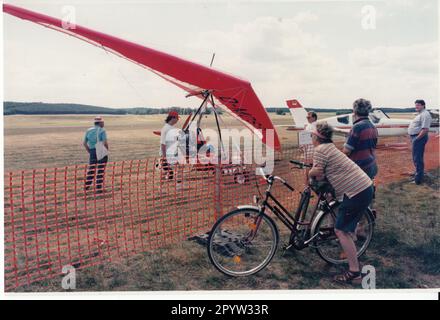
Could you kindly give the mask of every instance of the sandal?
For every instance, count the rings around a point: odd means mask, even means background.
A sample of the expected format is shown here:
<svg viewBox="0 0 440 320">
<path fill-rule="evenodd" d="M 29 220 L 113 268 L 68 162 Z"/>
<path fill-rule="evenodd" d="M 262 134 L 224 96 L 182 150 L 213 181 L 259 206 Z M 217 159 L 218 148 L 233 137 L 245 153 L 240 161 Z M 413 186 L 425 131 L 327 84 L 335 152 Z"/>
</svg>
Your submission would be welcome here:
<svg viewBox="0 0 440 320">
<path fill-rule="evenodd" d="M 342 284 L 360 284 L 362 281 L 362 277 L 360 272 L 357 272 L 347 271 L 342 274 L 334 277 L 334 281 L 335 281 Z"/>
</svg>

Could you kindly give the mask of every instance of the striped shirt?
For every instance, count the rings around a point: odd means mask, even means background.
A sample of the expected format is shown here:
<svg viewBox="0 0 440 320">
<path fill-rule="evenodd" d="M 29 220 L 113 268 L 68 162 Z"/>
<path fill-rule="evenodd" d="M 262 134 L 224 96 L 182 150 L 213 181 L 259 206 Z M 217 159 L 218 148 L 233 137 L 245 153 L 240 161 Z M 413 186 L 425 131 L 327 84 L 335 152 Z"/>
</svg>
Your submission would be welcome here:
<svg viewBox="0 0 440 320">
<path fill-rule="evenodd" d="M 364 171 L 376 164 L 375 150 L 377 143 L 378 136 L 378 132 L 376 128 L 367 117 L 363 117 L 356 120 L 353 124 L 353 126 L 344 145 L 344 147 L 351 151 L 349 158 L 362 168 Z"/>
<path fill-rule="evenodd" d="M 321 144 L 314 148 L 314 153 L 313 160 L 314 166 L 322 168 L 327 179 L 334 189 L 338 201 L 342 201 L 345 194 L 349 199 L 363 191 L 372 185 L 372 181 L 363 170 L 338 149 L 336 147 L 333 143 L 327 143 L 325 144 Z"/>
</svg>

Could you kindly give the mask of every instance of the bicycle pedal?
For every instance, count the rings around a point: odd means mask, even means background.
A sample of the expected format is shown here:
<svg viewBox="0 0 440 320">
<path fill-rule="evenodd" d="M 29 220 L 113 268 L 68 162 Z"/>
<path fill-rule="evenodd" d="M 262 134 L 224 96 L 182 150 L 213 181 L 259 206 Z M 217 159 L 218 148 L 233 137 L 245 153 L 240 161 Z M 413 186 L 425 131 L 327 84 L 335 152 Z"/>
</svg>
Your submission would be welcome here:
<svg viewBox="0 0 440 320">
<path fill-rule="evenodd" d="M 284 254 L 284 253 L 288 251 L 293 245 L 291 244 L 287 244 L 289 245 L 284 245 L 283 248 L 283 256 Z"/>
</svg>

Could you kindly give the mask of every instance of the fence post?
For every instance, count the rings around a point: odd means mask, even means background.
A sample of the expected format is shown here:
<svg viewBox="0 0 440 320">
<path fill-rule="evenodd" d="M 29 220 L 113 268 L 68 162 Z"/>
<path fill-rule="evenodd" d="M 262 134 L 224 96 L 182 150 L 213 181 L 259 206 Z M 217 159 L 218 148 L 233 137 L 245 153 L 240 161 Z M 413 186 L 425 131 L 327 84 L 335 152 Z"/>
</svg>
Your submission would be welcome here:
<svg viewBox="0 0 440 320">
<path fill-rule="evenodd" d="M 214 221 L 216 221 L 221 217 L 222 213 L 221 187 L 222 179 L 221 181 L 222 169 L 222 143 L 221 136 L 220 136 L 218 141 L 217 156 L 217 163 L 215 166 L 215 179 L 214 186 L 215 184 L 214 195 Z"/>
<path fill-rule="evenodd" d="M 222 213 L 221 192 L 221 164 L 217 163 L 215 167 L 215 179 L 214 186 L 215 184 L 214 197 L 214 220 L 216 221 L 220 218 Z"/>
</svg>

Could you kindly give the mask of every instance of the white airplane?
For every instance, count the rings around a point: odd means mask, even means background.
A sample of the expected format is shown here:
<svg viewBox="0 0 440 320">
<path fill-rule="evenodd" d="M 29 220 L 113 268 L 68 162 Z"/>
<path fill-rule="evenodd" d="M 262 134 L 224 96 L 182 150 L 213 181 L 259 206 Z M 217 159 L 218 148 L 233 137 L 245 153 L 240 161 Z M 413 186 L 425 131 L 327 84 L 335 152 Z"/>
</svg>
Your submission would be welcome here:
<svg viewBox="0 0 440 320">
<path fill-rule="evenodd" d="M 378 135 L 383 137 L 386 136 L 402 136 L 407 135 L 407 129 L 412 119 L 401 119 L 395 118 L 391 119 L 385 112 L 379 109 L 374 109 L 369 115 L 370 121 L 375 125 L 378 130 Z M 287 130 L 300 131 L 304 130 L 308 123 L 307 118 L 307 112 L 296 99 L 286 101 L 288 107 L 294 120 L 295 124 L 286 126 Z M 325 121 L 333 127 L 335 132 L 344 135 L 348 134 L 353 125 L 353 114 L 344 114 L 322 119 L 318 119 L 318 121 Z M 433 122 L 430 129 L 430 132 L 438 132 L 439 128 L 438 119 L 438 110 L 437 112 L 430 111 L 433 118 Z"/>
</svg>

